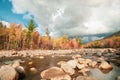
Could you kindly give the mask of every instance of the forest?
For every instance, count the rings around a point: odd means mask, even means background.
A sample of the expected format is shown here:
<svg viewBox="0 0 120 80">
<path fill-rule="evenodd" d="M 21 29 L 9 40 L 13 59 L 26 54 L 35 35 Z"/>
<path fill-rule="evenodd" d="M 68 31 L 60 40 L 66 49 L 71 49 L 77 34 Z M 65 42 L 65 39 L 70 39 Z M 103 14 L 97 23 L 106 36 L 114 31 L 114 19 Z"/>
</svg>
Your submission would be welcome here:
<svg viewBox="0 0 120 80">
<path fill-rule="evenodd" d="M 36 26 L 34 21 L 33 20 L 32 18 L 26 26 L 26 28 L 23 28 L 23 25 L 20 24 L 10 23 L 10 25 L 11 26 L 7 27 L 6 26 L 2 24 L 2 21 L 0 24 L 0 49 L 9 50 L 15 49 L 16 50 L 34 49 L 67 49 L 80 48 L 82 43 L 82 40 L 76 36 L 75 38 L 69 39 L 67 35 L 63 35 L 62 37 L 58 38 L 51 38 L 51 36 L 49 34 L 49 30 L 50 29 L 46 28 L 46 36 L 43 36 L 39 34 L 40 33 L 35 30 Z"/>
<path fill-rule="evenodd" d="M 9 27 L 6 27 L 6 25 L 3 25 L 1 21 L 0 24 L 0 50 L 12 50 L 12 49 L 16 50 L 20 50 L 35 49 L 54 49 L 52 50 L 57 49 L 70 49 L 87 48 L 119 48 L 120 46 L 120 37 L 118 33 L 117 32 L 117 36 L 115 36 L 109 37 L 104 39 L 91 42 L 84 44 L 82 44 L 82 39 L 77 36 L 76 36 L 73 38 L 68 38 L 68 36 L 66 35 L 64 35 L 59 38 L 51 38 L 51 36 L 49 34 L 49 29 L 47 28 L 45 28 L 46 32 L 46 35 L 44 36 L 40 35 L 38 31 L 36 31 L 36 25 L 33 19 L 30 19 L 28 23 L 25 28 L 20 24 L 10 23 Z"/>
</svg>

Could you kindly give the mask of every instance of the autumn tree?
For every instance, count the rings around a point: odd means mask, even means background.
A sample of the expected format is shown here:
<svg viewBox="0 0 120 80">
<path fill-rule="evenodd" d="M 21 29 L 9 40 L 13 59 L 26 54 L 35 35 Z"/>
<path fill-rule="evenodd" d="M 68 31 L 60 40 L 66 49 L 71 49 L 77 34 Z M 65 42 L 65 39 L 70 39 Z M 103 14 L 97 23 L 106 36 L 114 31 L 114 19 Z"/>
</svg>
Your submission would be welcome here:
<svg viewBox="0 0 120 80">
<path fill-rule="evenodd" d="M 4 25 L 0 22 L 0 49 L 3 49 L 5 45 L 6 37 L 8 34 L 6 36 L 6 26 Z"/>
<path fill-rule="evenodd" d="M 63 35 L 60 39 L 60 44 L 61 48 L 65 49 L 69 41 L 67 35 Z"/>
</svg>

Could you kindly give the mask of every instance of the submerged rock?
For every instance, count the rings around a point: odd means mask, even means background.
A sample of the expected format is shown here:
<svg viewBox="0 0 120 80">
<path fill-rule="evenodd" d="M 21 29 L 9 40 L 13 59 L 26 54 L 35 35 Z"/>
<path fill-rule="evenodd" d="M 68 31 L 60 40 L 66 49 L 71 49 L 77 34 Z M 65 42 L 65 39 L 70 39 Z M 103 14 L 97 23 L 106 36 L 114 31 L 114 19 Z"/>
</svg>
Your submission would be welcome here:
<svg viewBox="0 0 120 80">
<path fill-rule="evenodd" d="M 71 80 L 71 77 L 67 74 L 65 74 L 61 68 L 56 67 L 52 67 L 48 69 L 43 71 L 44 72 L 40 72 L 42 73 L 40 74 L 43 79 L 45 79 L 50 80 L 48 79 L 53 80 Z"/>
<path fill-rule="evenodd" d="M 5 65 L 1 67 L 0 70 L 0 76 L 1 80 L 18 80 L 18 76 L 19 76 L 15 69 L 11 66 L 7 65 Z"/>
</svg>

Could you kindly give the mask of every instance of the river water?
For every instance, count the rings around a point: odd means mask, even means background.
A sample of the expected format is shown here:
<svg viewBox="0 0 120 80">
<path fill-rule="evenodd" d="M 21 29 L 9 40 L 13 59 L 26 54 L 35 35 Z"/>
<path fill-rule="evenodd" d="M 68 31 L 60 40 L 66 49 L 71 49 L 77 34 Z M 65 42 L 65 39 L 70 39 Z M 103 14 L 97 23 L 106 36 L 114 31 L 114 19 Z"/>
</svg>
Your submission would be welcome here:
<svg viewBox="0 0 120 80">
<path fill-rule="evenodd" d="M 64 56 L 46 56 L 43 58 L 35 58 L 25 57 L 27 58 L 19 57 L 15 57 L 0 59 L 0 63 L 1 65 L 4 64 L 10 64 L 16 60 L 21 60 L 25 62 L 21 63 L 21 64 L 24 68 L 26 72 L 26 77 L 23 79 L 19 79 L 22 80 L 39 80 L 41 79 L 40 74 L 42 71 L 53 66 L 57 66 L 59 67 L 57 64 L 57 62 L 62 61 L 67 61 L 71 59 L 72 59 L 71 55 L 68 55 Z M 91 76 L 97 78 L 101 80 L 115 80 L 116 76 L 120 76 L 120 67 L 117 66 L 112 63 L 111 63 L 113 67 L 113 69 L 109 72 L 107 72 L 105 73 L 100 70 L 96 68 L 91 70 L 89 74 L 89 76 Z M 31 68 L 34 67 L 37 69 L 37 73 L 33 73 L 30 71 L 30 67 Z M 30 64 L 27 63 L 32 62 L 34 63 L 30 65 Z"/>
</svg>

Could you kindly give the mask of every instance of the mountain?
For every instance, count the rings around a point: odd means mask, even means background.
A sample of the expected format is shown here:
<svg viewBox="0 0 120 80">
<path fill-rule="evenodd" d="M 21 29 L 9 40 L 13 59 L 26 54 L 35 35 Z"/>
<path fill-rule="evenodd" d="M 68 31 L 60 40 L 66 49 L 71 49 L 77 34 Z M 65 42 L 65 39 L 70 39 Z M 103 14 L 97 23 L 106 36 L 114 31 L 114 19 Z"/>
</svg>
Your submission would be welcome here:
<svg viewBox="0 0 120 80">
<path fill-rule="evenodd" d="M 120 31 L 119 31 L 117 32 L 116 32 L 104 38 L 116 37 L 120 37 Z"/>
<path fill-rule="evenodd" d="M 88 48 L 120 48 L 120 31 L 116 32 L 102 39 L 93 41 L 85 44 L 84 43 L 83 47 Z"/>
</svg>

